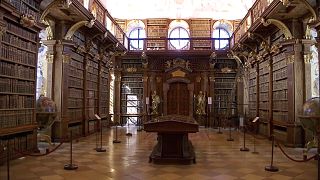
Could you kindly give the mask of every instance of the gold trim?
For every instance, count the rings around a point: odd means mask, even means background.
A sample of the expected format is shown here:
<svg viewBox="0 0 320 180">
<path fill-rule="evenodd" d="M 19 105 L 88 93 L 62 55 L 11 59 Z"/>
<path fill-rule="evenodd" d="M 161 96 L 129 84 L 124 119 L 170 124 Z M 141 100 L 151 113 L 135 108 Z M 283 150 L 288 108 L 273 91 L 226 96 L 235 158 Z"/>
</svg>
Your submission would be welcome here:
<svg viewBox="0 0 320 180">
<path fill-rule="evenodd" d="M 280 20 L 274 19 L 269 19 L 265 20 L 264 18 L 261 18 L 261 23 L 265 26 L 270 26 L 268 25 L 272 24 L 276 26 L 284 33 L 286 41 L 288 39 L 292 39 L 293 37 L 291 32 L 287 26 L 282 22 Z"/>
<path fill-rule="evenodd" d="M 1 37 L 6 33 L 7 27 L 5 26 L 0 26 L 0 37 Z"/>
<path fill-rule="evenodd" d="M 287 59 L 287 64 L 293 64 L 295 60 L 294 55 L 289 55 L 285 58 Z"/>
<path fill-rule="evenodd" d="M 305 64 L 310 64 L 312 60 L 313 56 L 312 57 L 312 53 L 306 53 L 308 54 L 304 54 L 304 60 Z"/>
<path fill-rule="evenodd" d="M 63 54 L 65 55 L 62 55 L 63 61 L 63 63 L 69 63 L 71 58 L 71 56 L 67 54 Z"/>
<path fill-rule="evenodd" d="M 47 53 L 46 55 L 46 59 L 48 64 L 52 64 L 54 59 L 54 55 L 53 54 Z"/>
</svg>

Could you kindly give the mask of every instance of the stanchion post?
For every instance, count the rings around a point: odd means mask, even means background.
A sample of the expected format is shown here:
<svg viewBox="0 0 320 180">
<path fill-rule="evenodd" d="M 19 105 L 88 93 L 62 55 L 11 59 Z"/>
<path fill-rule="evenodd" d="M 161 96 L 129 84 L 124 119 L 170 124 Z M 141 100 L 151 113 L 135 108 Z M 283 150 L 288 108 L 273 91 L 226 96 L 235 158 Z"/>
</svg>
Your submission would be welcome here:
<svg viewBox="0 0 320 180">
<path fill-rule="evenodd" d="M 116 125 L 115 133 L 116 135 L 115 140 L 113 140 L 113 143 L 122 143 L 120 142 L 122 141 L 118 140 L 118 136 L 117 123 Z"/>
<path fill-rule="evenodd" d="M 6 144 L 7 148 L 6 146 L 7 160 L 7 180 L 10 180 L 10 147 L 9 138 L 7 141 L 7 146 Z"/>
<path fill-rule="evenodd" d="M 65 165 L 64 168 L 66 170 L 74 170 L 78 169 L 78 166 L 75 164 L 73 164 L 72 153 L 72 139 L 73 141 L 72 129 L 70 132 L 70 163 Z"/>
<path fill-rule="evenodd" d="M 220 112 L 221 104 L 221 100 L 219 96 L 218 107 L 218 132 L 216 133 L 221 134 L 222 134 L 221 129 L 221 119 L 220 114 L 221 116 Z"/>
<path fill-rule="evenodd" d="M 96 152 L 106 152 L 106 148 L 105 150 L 102 146 L 102 123 L 101 119 L 99 115 L 95 114 L 95 116 L 98 120 L 99 121 L 100 121 L 99 125 L 100 124 L 99 128 L 100 126 L 99 130 L 100 128 L 100 147 L 98 147 L 96 148 Z"/>
<path fill-rule="evenodd" d="M 273 134 L 271 135 L 272 141 L 272 151 L 271 158 L 271 162 L 270 166 L 266 166 L 265 169 L 266 171 L 275 172 L 279 171 L 278 167 L 274 166 L 273 167 L 273 162 L 274 148 L 274 135 Z"/>
<path fill-rule="evenodd" d="M 256 140 L 254 133 L 253 136 L 253 152 L 251 153 L 255 154 L 259 154 L 260 153 L 256 151 L 256 147 L 255 138 Z M 251 122 L 256 123 L 259 119 L 259 117 L 257 117 Z"/>
<path fill-rule="evenodd" d="M 129 127 L 130 117 L 126 117 L 127 119 L 126 123 L 127 121 L 127 131 L 126 136 L 132 136 L 132 133 L 129 132 Z"/>
<path fill-rule="evenodd" d="M 243 130 L 243 147 L 239 149 L 241 150 L 239 151 L 249 151 L 249 148 L 247 148 L 245 142 L 246 144 L 246 127 L 243 121 L 245 120 L 241 119 L 240 120 L 240 127 L 242 124 Z"/>
<path fill-rule="evenodd" d="M 229 120 L 229 139 L 228 137 L 227 141 L 234 141 L 233 137 L 232 139 L 231 126 L 231 117 Z"/>
</svg>

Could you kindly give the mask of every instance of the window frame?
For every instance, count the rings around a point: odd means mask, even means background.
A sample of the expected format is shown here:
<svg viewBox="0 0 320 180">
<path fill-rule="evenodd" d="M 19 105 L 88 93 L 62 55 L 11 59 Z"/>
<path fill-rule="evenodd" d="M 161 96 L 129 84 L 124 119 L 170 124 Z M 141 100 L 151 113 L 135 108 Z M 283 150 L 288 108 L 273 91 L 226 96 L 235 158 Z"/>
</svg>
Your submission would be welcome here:
<svg viewBox="0 0 320 180">
<path fill-rule="evenodd" d="M 176 50 L 183 50 L 187 48 L 190 44 L 190 36 L 189 31 L 185 28 L 181 26 L 179 26 L 172 28 L 172 29 L 169 34 L 169 42 L 170 46 Z M 180 41 L 185 41 L 187 42 L 183 47 L 177 48 L 172 42 L 174 41 L 178 41 L 180 46 Z M 180 30 L 182 29 L 187 33 L 188 37 L 180 37 Z M 179 37 L 171 37 L 172 33 L 176 30 L 179 29 Z M 184 40 L 186 39 L 181 40 L 181 38 L 188 38 L 188 40 Z"/>
</svg>

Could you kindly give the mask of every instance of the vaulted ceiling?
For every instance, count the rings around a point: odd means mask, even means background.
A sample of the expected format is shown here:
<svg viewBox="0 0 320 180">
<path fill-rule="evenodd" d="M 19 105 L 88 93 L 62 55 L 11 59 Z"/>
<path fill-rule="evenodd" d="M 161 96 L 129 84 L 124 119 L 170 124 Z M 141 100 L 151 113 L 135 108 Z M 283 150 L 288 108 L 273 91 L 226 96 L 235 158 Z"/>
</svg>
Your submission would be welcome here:
<svg viewBox="0 0 320 180">
<path fill-rule="evenodd" d="M 255 0 L 101 0 L 102 4 L 103 4 L 114 18 L 125 19 L 135 19 L 158 18 L 182 19 L 197 18 L 228 19 L 226 20 L 242 19 L 245 15 L 250 7 L 251 7 Z"/>
</svg>

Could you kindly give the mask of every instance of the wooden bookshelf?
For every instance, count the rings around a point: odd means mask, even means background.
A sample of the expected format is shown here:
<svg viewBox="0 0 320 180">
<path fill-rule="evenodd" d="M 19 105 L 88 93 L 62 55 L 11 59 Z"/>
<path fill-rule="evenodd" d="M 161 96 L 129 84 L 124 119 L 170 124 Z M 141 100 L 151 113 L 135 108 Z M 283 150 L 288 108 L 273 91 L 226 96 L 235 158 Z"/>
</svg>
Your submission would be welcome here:
<svg viewBox="0 0 320 180">
<path fill-rule="evenodd" d="M 5 24 L 6 30 L 0 38 L 0 124 L 0 144 L 6 146 L 6 143 L 9 142 L 10 148 L 10 157 L 15 158 L 22 155 L 17 153 L 14 149 L 21 151 L 37 151 L 37 127 L 35 111 L 36 95 L 36 81 L 38 49 L 38 34 L 40 30 L 37 26 L 24 27 L 20 22 L 20 18 L 23 16 L 32 16 L 35 21 L 35 26 L 38 22 L 39 16 L 39 1 L 33 0 L 5 0 L 0 2 L 0 14 L 3 14 L 0 19 L 1 22 Z M 6 155 L 0 152 L 0 164 L 4 162 Z M 17 13 L 7 13 L 13 11 Z"/>
<path fill-rule="evenodd" d="M 259 121 L 262 122 L 267 123 L 269 119 L 269 114 L 268 116 L 269 110 L 269 69 L 270 71 L 269 63 L 270 59 L 267 57 L 265 58 L 259 62 L 259 105 L 259 117 L 260 117 Z"/>
<path fill-rule="evenodd" d="M 211 32 L 211 28 L 212 20 L 210 19 L 191 19 L 190 22 L 190 30 L 191 38 L 208 38 L 212 37 Z M 210 50 L 211 48 L 211 44 L 212 44 L 211 40 L 193 40 L 191 44 L 192 44 L 192 49 L 195 50 L 206 50 L 206 49 Z"/>
<path fill-rule="evenodd" d="M 100 87 L 99 107 L 99 115 L 100 115 L 102 119 L 107 118 L 109 114 L 109 90 L 110 86 L 109 81 L 109 70 L 106 64 L 102 62 L 101 61 L 100 76 L 100 84 L 99 89 Z"/>
<path fill-rule="evenodd" d="M 235 102 L 236 102 L 236 69 L 237 68 L 236 63 L 234 59 L 219 59 L 215 66 L 215 71 L 214 75 L 215 79 L 214 84 L 214 91 L 213 108 L 216 113 L 215 119 L 219 116 L 224 117 L 231 116 L 236 114 L 237 106 Z M 229 72 L 223 72 L 220 70 L 227 67 L 233 70 Z"/>
<path fill-rule="evenodd" d="M 168 20 L 166 19 L 148 19 L 147 22 L 147 37 L 150 38 L 154 38 L 151 40 L 147 40 L 147 44 L 146 46 L 147 50 L 165 50 L 167 45 L 166 46 L 166 41 L 165 39 L 157 40 L 157 38 L 164 38 L 168 37 Z"/>
<path fill-rule="evenodd" d="M 287 62 L 284 51 L 279 53 L 273 56 L 273 110 L 273 119 L 275 122 L 279 122 L 278 125 L 284 124 L 287 123 L 288 119 L 288 97 L 287 66 Z M 277 125 L 277 123 L 274 124 Z"/>
<path fill-rule="evenodd" d="M 126 116 L 121 119 L 121 124 L 123 125 L 131 119 L 135 119 L 137 114 L 138 114 L 142 113 L 143 109 L 143 74 L 139 72 L 126 71 L 122 76 L 121 81 L 121 114 L 126 114 Z M 140 59 L 123 59 L 122 62 L 122 67 L 129 67 L 134 69 L 138 69 L 142 67 L 142 64 Z M 137 112 L 132 112 L 128 111 L 129 109 L 130 108 L 136 109 Z M 134 114 L 131 117 L 130 114 Z"/>
<path fill-rule="evenodd" d="M 249 110 L 248 114 L 249 118 L 253 118 L 257 116 L 257 76 L 256 67 L 249 69 Z"/>
</svg>

